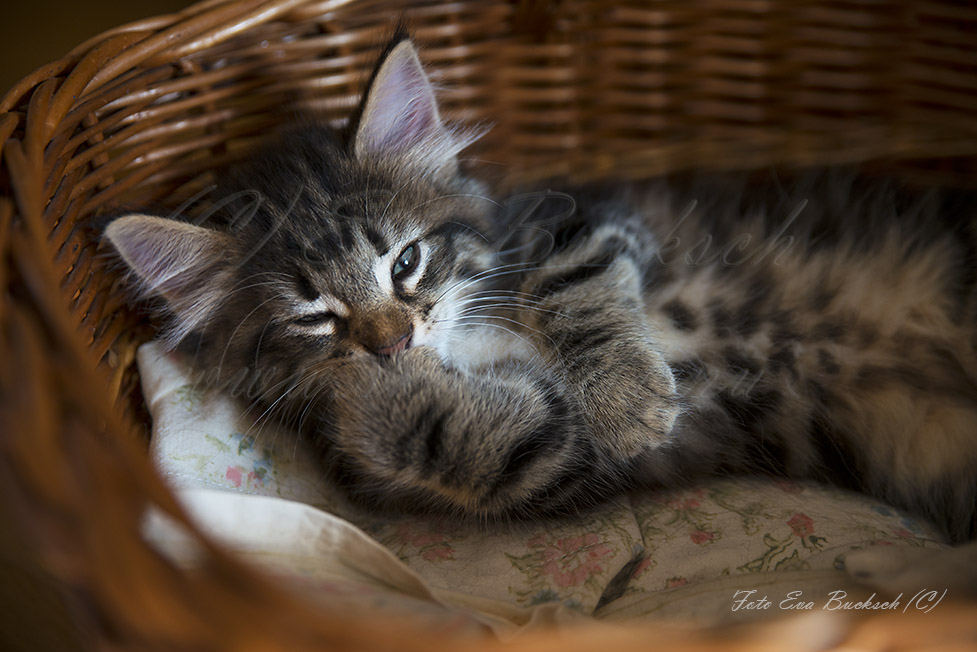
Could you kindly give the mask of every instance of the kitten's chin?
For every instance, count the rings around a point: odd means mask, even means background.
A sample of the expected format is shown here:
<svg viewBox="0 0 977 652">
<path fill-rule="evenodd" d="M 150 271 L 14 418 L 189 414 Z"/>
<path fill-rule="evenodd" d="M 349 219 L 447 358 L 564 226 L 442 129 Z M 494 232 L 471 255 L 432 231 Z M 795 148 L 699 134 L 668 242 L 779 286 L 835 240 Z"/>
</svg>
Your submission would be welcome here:
<svg viewBox="0 0 977 652">
<path fill-rule="evenodd" d="M 417 347 L 427 347 L 435 351 L 444 364 L 451 366 L 450 352 L 447 347 L 447 337 L 437 335 L 429 326 L 423 324 L 419 326 L 415 326 L 414 334 L 411 344 L 412 348 Z"/>
<path fill-rule="evenodd" d="M 468 326 L 455 329 L 451 332 L 436 333 L 425 330 L 419 337 L 415 336 L 414 346 L 428 346 L 434 349 L 447 366 L 464 371 L 475 371 L 482 370 L 504 361 L 519 360 L 529 360 L 539 355 L 528 338 L 508 330 L 484 326 Z"/>
</svg>

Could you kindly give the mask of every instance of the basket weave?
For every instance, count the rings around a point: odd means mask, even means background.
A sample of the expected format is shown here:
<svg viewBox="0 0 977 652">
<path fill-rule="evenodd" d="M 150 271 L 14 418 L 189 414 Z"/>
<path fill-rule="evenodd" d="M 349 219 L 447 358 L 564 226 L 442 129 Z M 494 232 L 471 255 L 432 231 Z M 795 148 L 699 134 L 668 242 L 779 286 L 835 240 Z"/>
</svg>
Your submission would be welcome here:
<svg viewBox="0 0 977 652">
<path fill-rule="evenodd" d="M 355 104 L 384 36 L 405 13 L 450 120 L 495 126 L 471 154 L 485 166 L 503 162 L 512 178 L 565 175 L 583 179 L 611 176 L 636 178 L 691 168 L 752 169 L 773 165 L 856 163 L 899 171 L 922 184 L 975 183 L 977 173 L 977 6 L 957 2 L 712 0 L 608 3 L 597 0 L 413 3 L 283 0 L 205 1 L 180 13 L 118 27 L 91 40 L 25 78 L 0 100 L 0 362 L 0 613 L 0 647 L 19 642 L 25 649 L 98 647 L 136 650 L 481 649 L 498 643 L 418 632 L 410 622 L 370 623 L 365 615 L 325 613 L 242 565 L 206 540 L 199 569 L 178 571 L 139 538 L 139 521 L 149 503 L 182 520 L 180 509 L 145 459 L 146 419 L 134 366 L 135 348 L 153 334 L 143 316 L 126 308 L 117 281 L 98 254 L 98 217 L 127 206 L 174 207 L 207 185 L 210 170 L 241 157 L 276 124 L 303 110 L 339 124 Z M 708 634 L 668 631 L 586 629 L 570 638 L 544 633 L 511 645 L 536 650 L 644 649 L 651 640 L 664 650 L 777 649 L 797 646 L 807 624 L 791 623 Z M 847 621 L 836 644 L 871 649 L 963 649 L 977 639 L 977 606 L 943 605 L 932 614 L 866 616 Z"/>
</svg>

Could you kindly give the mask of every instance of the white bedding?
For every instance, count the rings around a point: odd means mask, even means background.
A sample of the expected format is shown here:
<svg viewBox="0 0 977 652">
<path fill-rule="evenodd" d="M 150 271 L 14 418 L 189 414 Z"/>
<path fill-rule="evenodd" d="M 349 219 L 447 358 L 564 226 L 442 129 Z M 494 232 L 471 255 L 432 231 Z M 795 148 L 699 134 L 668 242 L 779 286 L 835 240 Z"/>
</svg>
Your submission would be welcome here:
<svg viewBox="0 0 977 652">
<path fill-rule="evenodd" d="M 536 622 L 569 622 L 589 617 L 615 621 L 666 619 L 700 626 L 774 613 L 804 600 L 821 609 L 837 591 L 858 591 L 844 571 L 844 556 L 853 550 L 882 546 L 921 548 L 945 547 L 926 526 L 874 500 L 835 489 L 761 480 L 721 480 L 689 490 L 641 494 L 620 498 L 589 514 L 553 522 L 523 524 L 506 531 L 481 530 L 431 518 L 369 514 L 350 507 L 323 477 L 312 456 L 293 434 L 267 427 L 258 430 L 229 398 L 205 394 L 190 385 L 181 359 L 150 342 L 138 351 L 144 393 L 153 418 L 152 460 L 203 529 L 256 564 L 314 591 L 322 599 L 408 613 L 457 627 L 488 625 L 504 636 Z M 170 555 L 191 563 L 193 553 L 179 534 L 159 518 L 150 519 L 146 534 Z M 760 596 L 772 604 L 766 609 L 747 609 Z"/>
</svg>

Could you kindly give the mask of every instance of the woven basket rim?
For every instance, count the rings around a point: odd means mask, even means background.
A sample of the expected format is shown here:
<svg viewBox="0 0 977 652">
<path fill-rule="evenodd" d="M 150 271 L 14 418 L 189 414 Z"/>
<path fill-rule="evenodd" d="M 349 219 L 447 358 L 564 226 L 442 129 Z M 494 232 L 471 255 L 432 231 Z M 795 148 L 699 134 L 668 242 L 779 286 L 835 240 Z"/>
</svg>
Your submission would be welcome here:
<svg viewBox="0 0 977 652">
<path fill-rule="evenodd" d="M 140 20 L 108 30 L 29 74 L 0 98 L 0 334 L 0 513 L 18 519 L 28 567 L 53 580 L 79 630 L 98 646 L 140 649 L 439 649 L 447 639 L 459 650 L 500 647 L 498 641 L 457 638 L 400 621 L 377 624 L 362 614 L 333 614 L 244 566 L 196 531 L 146 458 L 134 349 L 152 333 L 145 317 L 128 308 L 118 277 L 98 246 L 98 220 L 124 203 L 180 201 L 207 183 L 206 170 L 232 161 L 282 119 L 268 109 L 288 102 L 335 122 L 349 114 L 373 56 L 398 13 L 379 0 L 207 0 L 179 12 Z M 421 51 L 442 92 L 446 115 L 467 125 L 496 124 L 476 156 L 513 163 L 512 179 L 539 176 L 640 178 L 694 168 L 759 170 L 768 166 L 860 163 L 898 171 L 922 183 L 977 183 L 977 49 L 957 33 L 977 24 L 977 8 L 931 0 L 885 4 L 821 2 L 775 5 L 753 2 L 668 4 L 460 0 L 401 4 L 425 49 Z M 599 622 L 566 635 L 544 631 L 506 646 L 526 650 L 645 649 L 652 635 L 659 647 L 677 650 L 725 650 L 791 647 L 810 627 L 797 618 L 777 626 L 703 632 L 657 627 L 613 628 Z M 925 649 L 977 639 L 977 605 L 960 602 L 927 614 L 859 614 L 838 624 L 837 647 Z M 203 544 L 202 563 L 193 573 L 178 569 L 145 546 L 136 527 L 150 503 L 186 526 Z"/>
</svg>

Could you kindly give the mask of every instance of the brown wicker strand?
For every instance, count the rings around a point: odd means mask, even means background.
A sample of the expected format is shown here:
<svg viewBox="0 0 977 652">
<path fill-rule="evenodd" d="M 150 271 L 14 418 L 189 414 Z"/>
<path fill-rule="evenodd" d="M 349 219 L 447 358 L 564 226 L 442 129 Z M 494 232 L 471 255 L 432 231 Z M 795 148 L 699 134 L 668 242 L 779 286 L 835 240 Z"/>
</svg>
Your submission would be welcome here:
<svg viewBox="0 0 977 652">
<path fill-rule="evenodd" d="M 597 623 L 564 631 L 541 631 L 504 646 L 490 638 L 423 629 L 420 623 L 331 609 L 247 566 L 199 533 L 145 457 L 147 418 L 135 366 L 135 349 L 155 332 L 143 312 L 128 306 L 120 279 L 98 246 L 104 217 L 137 206 L 169 211 L 208 187 L 214 170 L 242 158 L 277 126 L 303 111 L 340 126 L 355 106 L 379 46 L 403 14 L 409 21 L 449 119 L 490 131 L 464 157 L 475 169 L 506 184 L 563 175 L 576 179 L 639 178 L 700 168 L 734 170 L 853 163 L 929 185 L 977 183 L 977 5 L 946 0 L 720 0 L 684 1 L 516 0 L 207 0 L 179 13 L 137 21 L 96 36 L 17 83 L 0 101 L 0 514 L 0 527 L 20 542 L 0 550 L 23 557 L 19 577 L 61 592 L 51 620 L 70 616 L 80 643 L 116 650 L 512 650 L 670 649 L 679 651 L 794 649 L 815 635 L 823 649 L 966 650 L 977 642 L 977 608 L 972 603 L 944 604 L 930 614 L 866 614 L 789 619 L 775 624 L 697 632 L 676 628 L 618 627 Z M 150 507 L 180 526 L 200 549 L 199 565 L 182 569 L 146 542 L 140 528 Z"/>
</svg>

